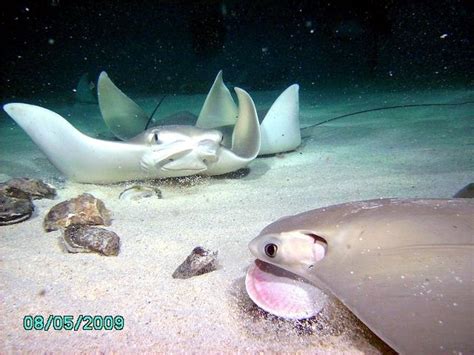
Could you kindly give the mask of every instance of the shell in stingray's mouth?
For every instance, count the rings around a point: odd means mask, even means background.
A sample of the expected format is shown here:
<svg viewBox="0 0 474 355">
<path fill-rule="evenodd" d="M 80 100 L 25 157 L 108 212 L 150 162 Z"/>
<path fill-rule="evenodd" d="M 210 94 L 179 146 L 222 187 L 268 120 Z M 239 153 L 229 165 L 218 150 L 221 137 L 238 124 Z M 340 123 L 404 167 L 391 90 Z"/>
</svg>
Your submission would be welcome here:
<svg viewBox="0 0 474 355">
<path fill-rule="evenodd" d="M 249 296 L 256 305 L 268 312 L 277 316 L 289 319 L 303 319 L 312 317 L 318 314 L 326 304 L 328 299 L 327 295 L 317 288 L 302 278 L 292 273 L 271 264 L 256 259 L 254 264 L 250 266 L 247 272 L 245 283 L 246 289 Z"/>
</svg>

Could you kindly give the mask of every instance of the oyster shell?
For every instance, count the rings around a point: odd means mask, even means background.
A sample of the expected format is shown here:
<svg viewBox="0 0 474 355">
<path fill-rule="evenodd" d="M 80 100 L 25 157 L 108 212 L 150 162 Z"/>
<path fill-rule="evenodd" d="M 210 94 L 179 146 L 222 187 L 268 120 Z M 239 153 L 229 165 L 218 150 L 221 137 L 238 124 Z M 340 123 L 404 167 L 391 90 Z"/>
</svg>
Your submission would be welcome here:
<svg viewBox="0 0 474 355">
<path fill-rule="evenodd" d="M 103 225 L 107 226 L 111 224 L 111 212 L 106 208 L 104 203 L 90 194 L 86 193 L 72 199 L 64 201 L 52 207 L 46 216 L 43 224 L 44 228 L 47 232 L 64 228 L 73 224 L 98 225 Z"/>
<path fill-rule="evenodd" d="M 20 178 L 13 178 L 4 183 L 9 186 L 17 188 L 29 194 L 32 199 L 41 199 L 45 198 L 50 199 L 54 199 L 56 195 L 56 189 L 40 180 L 23 177 Z"/>
<path fill-rule="evenodd" d="M 107 230 L 103 228 L 88 226 L 86 225 L 74 224 L 68 226 L 64 231 L 63 238 L 64 244 L 69 253 L 77 253 L 86 252 L 84 253 L 94 252 L 109 256 L 113 255 L 114 256 L 118 255 L 120 250 L 120 237 L 115 232 Z"/>
<path fill-rule="evenodd" d="M 0 187 L 0 225 L 8 225 L 22 222 L 30 218 L 34 210 L 34 206 L 28 193 L 16 188 L 3 184 Z"/>
</svg>

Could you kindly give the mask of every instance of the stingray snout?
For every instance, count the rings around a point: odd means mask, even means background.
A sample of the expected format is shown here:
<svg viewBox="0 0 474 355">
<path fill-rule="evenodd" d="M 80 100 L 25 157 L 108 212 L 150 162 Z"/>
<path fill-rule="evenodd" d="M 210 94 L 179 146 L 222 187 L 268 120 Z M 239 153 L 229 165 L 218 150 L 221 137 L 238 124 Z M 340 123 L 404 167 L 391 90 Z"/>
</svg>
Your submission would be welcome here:
<svg viewBox="0 0 474 355">
<path fill-rule="evenodd" d="M 205 139 L 200 141 L 196 149 L 198 155 L 204 163 L 215 162 L 218 160 L 218 150 L 220 147 L 220 141 L 212 140 L 208 139 Z"/>
<path fill-rule="evenodd" d="M 253 256 L 255 256 L 257 259 L 259 256 L 259 244 L 257 240 L 255 238 L 248 243 L 248 247 Z"/>
</svg>

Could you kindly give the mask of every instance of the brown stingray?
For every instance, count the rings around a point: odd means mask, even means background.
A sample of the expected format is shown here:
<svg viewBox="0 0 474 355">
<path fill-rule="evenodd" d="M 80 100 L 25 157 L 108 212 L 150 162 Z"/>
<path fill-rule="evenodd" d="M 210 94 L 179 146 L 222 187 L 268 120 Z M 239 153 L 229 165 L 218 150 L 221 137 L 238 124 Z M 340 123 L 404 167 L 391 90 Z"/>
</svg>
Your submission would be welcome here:
<svg viewBox="0 0 474 355">
<path fill-rule="evenodd" d="M 251 251 L 259 259 L 295 273 L 340 299 L 353 313 L 397 352 L 417 354 L 449 353 L 453 352 L 474 353 L 474 201 L 466 199 L 449 199 L 445 200 L 425 199 L 400 200 L 396 199 L 382 199 L 343 204 L 314 210 L 281 219 L 269 225 L 249 245 Z M 307 263 L 309 253 L 306 249 L 305 262 L 297 262 L 302 248 L 301 236 L 306 236 L 308 241 L 327 244 L 325 256 L 311 265 Z M 298 247 L 292 249 L 292 237 L 301 238 Z"/>
<path fill-rule="evenodd" d="M 456 198 L 474 198 L 474 183 L 470 183 L 457 192 L 453 197 Z"/>
</svg>

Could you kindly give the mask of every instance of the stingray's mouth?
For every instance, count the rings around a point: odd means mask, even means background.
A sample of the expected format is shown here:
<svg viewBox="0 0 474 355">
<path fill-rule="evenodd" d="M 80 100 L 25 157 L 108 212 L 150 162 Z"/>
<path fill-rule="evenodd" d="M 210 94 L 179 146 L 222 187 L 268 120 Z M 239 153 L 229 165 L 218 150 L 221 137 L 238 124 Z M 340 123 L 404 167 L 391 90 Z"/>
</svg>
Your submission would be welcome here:
<svg viewBox="0 0 474 355">
<path fill-rule="evenodd" d="M 165 171 L 172 171 L 191 172 L 196 173 L 201 172 L 207 170 L 207 165 L 200 160 L 194 158 L 190 159 L 185 159 L 188 158 L 184 156 L 177 160 L 175 159 L 169 159 L 166 163 L 161 166 L 161 169 Z"/>
<path fill-rule="evenodd" d="M 318 314 L 327 302 L 327 296 L 320 290 L 302 278 L 290 272 L 278 267 L 260 260 L 255 260 L 254 264 L 250 266 L 247 272 L 245 283 L 247 292 L 249 296 L 256 305 L 268 312 L 277 316 L 290 319 L 300 319 L 309 318 Z"/>
<path fill-rule="evenodd" d="M 168 167 L 164 166 L 163 165 L 162 170 L 167 171 L 187 171 L 200 172 L 205 170 L 208 168 L 186 168 L 172 167 Z"/>
</svg>

